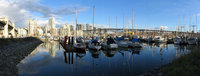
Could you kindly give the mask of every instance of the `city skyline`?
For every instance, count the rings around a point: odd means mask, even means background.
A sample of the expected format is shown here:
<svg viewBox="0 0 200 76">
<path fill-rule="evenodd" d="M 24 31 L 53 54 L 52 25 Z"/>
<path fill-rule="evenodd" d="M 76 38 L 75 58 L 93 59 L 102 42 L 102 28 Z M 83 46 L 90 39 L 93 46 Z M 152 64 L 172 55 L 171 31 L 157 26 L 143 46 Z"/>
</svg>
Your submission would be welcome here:
<svg viewBox="0 0 200 76">
<path fill-rule="evenodd" d="M 139 0 L 141 1 L 136 0 L 130 1 L 131 0 L 119 1 L 108 1 L 102 0 L 104 1 L 84 0 L 77 1 L 67 0 L 59 0 L 61 1 L 55 3 L 55 1 L 51 0 L 41 1 L 43 0 L 30 1 L 32 0 L 18 0 L 20 1 L 14 0 L 4 0 L 0 1 L 0 2 L 4 4 L 0 6 L 5 12 L 0 11 L 1 16 L 7 16 L 11 17 L 10 19 L 15 23 L 17 27 L 26 27 L 28 24 L 26 19 L 28 19 L 32 18 L 36 20 L 39 26 L 44 26 L 47 24 L 50 17 L 55 17 L 56 19 L 56 27 L 60 27 L 65 24 L 75 24 L 75 8 L 77 8 L 78 12 L 78 24 L 92 24 L 93 8 L 94 4 L 96 8 L 95 11 L 95 24 L 108 27 L 109 23 L 111 27 L 115 27 L 116 25 L 116 16 L 118 19 L 118 27 L 122 29 L 123 20 L 123 16 L 125 16 L 125 24 L 129 24 L 131 20 L 132 14 L 132 9 L 134 9 L 134 25 L 138 25 L 137 29 L 138 28 L 156 28 L 165 27 L 170 28 L 167 30 L 175 30 L 175 26 L 178 26 L 178 24 L 184 24 L 184 20 L 185 22 L 186 28 L 189 27 L 189 23 L 190 15 L 192 20 L 191 24 L 196 24 L 195 15 L 200 16 L 199 11 L 198 5 L 200 1 L 196 0 L 192 0 L 186 1 L 188 0 L 175 1 L 171 0 L 163 1 L 154 0 L 150 1 L 144 0 Z M 17 12 L 16 14 L 8 13 L 9 14 L 4 13 L 7 11 L 13 11 Z M 18 10 L 14 10 L 14 8 L 20 9 Z M 25 16 L 19 16 L 23 14 Z M 18 17 L 22 17 L 18 19 Z"/>
</svg>

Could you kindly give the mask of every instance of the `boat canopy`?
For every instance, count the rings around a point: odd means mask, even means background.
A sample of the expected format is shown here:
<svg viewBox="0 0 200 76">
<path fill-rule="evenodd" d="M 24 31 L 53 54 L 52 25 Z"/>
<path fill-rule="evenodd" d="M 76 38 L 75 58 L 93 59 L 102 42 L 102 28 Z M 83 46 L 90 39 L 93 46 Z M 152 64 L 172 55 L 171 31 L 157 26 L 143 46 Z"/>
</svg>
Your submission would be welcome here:
<svg viewBox="0 0 200 76">
<path fill-rule="evenodd" d="M 112 38 L 107 38 L 107 44 L 111 44 L 115 43 L 114 39 Z"/>
<path fill-rule="evenodd" d="M 134 38 L 133 37 L 132 42 L 139 42 L 140 40 L 136 38 Z"/>
<path fill-rule="evenodd" d="M 124 40 L 124 38 L 122 36 L 121 38 L 117 38 L 114 40 L 119 41 Z"/>
</svg>

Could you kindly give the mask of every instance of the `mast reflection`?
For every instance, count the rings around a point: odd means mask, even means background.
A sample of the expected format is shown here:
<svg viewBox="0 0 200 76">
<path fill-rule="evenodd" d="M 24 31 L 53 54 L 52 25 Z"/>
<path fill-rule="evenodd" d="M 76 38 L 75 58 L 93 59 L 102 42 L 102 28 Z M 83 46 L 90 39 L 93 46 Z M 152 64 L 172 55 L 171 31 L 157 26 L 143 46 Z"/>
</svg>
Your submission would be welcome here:
<svg viewBox="0 0 200 76">
<path fill-rule="evenodd" d="M 86 55 L 86 51 L 80 51 L 76 50 L 73 50 L 69 51 L 64 51 L 64 59 L 66 64 L 73 64 L 74 62 L 74 53 L 77 59 L 77 57 L 81 58 L 85 56 Z"/>
</svg>

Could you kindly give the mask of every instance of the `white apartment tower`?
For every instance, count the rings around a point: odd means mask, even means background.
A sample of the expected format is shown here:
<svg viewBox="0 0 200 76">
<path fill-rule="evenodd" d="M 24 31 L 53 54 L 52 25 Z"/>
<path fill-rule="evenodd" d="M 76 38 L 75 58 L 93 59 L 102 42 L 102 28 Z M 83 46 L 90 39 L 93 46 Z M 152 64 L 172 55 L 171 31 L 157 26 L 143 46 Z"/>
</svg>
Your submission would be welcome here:
<svg viewBox="0 0 200 76">
<path fill-rule="evenodd" d="M 52 16 L 49 20 L 49 24 L 48 24 L 50 27 L 51 30 L 52 28 L 55 29 L 56 27 L 55 18 L 53 17 Z"/>
<path fill-rule="evenodd" d="M 28 22 L 28 35 L 30 36 L 34 36 L 36 34 L 36 30 L 37 24 L 35 20 L 33 19 L 29 19 Z"/>
</svg>

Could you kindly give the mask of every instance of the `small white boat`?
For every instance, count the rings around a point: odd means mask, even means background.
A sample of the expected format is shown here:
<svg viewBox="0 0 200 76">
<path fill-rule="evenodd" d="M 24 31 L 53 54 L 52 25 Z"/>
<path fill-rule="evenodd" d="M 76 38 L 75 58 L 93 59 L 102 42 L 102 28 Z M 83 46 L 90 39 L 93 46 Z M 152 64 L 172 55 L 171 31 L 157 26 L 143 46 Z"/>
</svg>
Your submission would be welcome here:
<svg viewBox="0 0 200 76">
<path fill-rule="evenodd" d="M 86 49 L 86 46 L 83 41 L 82 37 L 80 37 L 76 39 L 76 43 L 74 44 L 73 45 L 73 46 L 75 49 L 84 50 Z"/>
<path fill-rule="evenodd" d="M 76 49 L 85 50 L 86 48 L 87 47 L 83 44 L 81 43 L 77 43 L 72 46 Z"/>
<path fill-rule="evenodd" d="M 174 44 L 179 45 L 181 41 L 180 37 L 177 36 L 173 38 Z"/>
<path fill-rule="evenodd" d="M 116 38 L 115 42 L 117 43 L 118 47 L 128 48 L 128 40 L 124 38 Z"/>
<path fill-rule="evenodd" d="M 148 40 L 149 43 L 154 43 L 155 41 L 153 37 L 149 37 Z"/>
<path fill-rule="evenodd" d="M 88 48 L 91 49 L 96 50 L 100 50 L 101 48 L 101 46 L 99 42 L 97 41 L 98 42 L 93 41 L 90 41 L 88 45 Z"/>
<path fill-rule="evenodd" d="M 104 41 L 103 40 L 102 44 L 101 44 L 103 49 L 117 49 L 118 47 L 118 46 L 115 42 L 114 40 L 114 42 Z"/>
<path fill-rule="evenodd" d="M 142 48 L 142 47 L 139 42 L 128 42 L 129 46 L 129 47 L 136 48 Z"/>
<path fill-rule="evenodd" d="M 197 40 L 193 37 L 190 37 L 188 40 L 188 44 L 191 45 L 196 45 L 197 44 Z"/>
<path fill-rule="evenodd" d="M 165 38 L 164 38 L 160 36 L 155 36 L 155 42 L 157 43 L 161 43 L 166 42 Z"/>
<path fill-rule="evenodd" d="M 85 44 L 89 44 L 89 43 L 91 40 L 92 39 L 86 38 L 84 42 Z"/>
<path fill-rule="evenodd" d="M 139 42 L 139 39 L 133 38 L 132 41 L 128 41 L 128 43 L 129 47 L 136 48 L 141 48 L 142 47 Z"/>
<path fill-rule="evenodd" d="M 188 44 L 187 38 L 183 36 L 179 39 L 181 39 L 180 43 L 181 45 L 185 45 Z"/>
<path fill-rule="evenodd" d="M 128 43 L 124 41 L 117 41 L 117 45 L 120 47 L 128 48 L 126 47 L 128 47 Z"/>
</svg>

